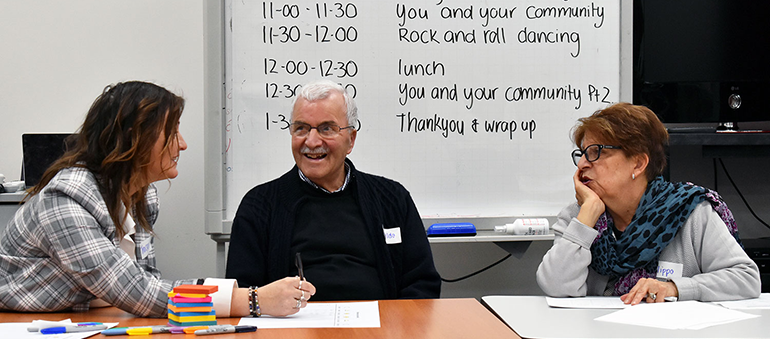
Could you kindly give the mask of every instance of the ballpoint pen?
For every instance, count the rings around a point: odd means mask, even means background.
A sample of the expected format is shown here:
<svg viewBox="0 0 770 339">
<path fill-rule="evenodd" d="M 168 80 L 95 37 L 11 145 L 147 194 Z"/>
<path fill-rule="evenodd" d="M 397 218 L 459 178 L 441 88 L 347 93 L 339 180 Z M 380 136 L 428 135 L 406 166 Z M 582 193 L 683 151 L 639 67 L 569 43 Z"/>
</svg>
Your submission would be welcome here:
<svg viewBox="0 0 770 339">
<path fill-rule="evenodd" d="M 295 265 L 297 269 L 300 280 L 301 281 L 305 280 L 304 277 L 303 266 L 300 252 L 297 252 L 296 255 L 295 261 Z"/>
<path fill-rule="evenodd" d="M 215 326 L 209 326 L 208 329 L 197 330 L 193 333 L 196 335 L 207 335 L 227 333 L 237 333 L 252 332 L 256 331 L 257 327 L 256 326 L 234 325 L 219 325 Z"/>
</svg>

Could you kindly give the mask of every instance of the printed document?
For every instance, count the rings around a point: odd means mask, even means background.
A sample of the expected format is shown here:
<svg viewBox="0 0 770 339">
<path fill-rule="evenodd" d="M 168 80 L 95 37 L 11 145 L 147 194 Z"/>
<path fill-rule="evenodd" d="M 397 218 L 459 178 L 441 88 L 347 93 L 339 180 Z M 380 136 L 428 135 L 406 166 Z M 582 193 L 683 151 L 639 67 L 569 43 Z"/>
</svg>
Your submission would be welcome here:
<svg viewBox="0 0 770 339">
<path fill-rule="evenodd" d="M 572 297 L 562 298 L 546 297 L 547 304 L 551 307 L 562 308 L 602 309 L 622 309 L 630 306 L 623 303 L 619 297 L 615 296 L 588 296 L 586 297 Z"/>
<path fill-rule="evenodd" d="M 22 322 L 18 322 L 14 323 L 0 323 L 0 337 L 4 338 L 25 339 L 29 338 L 50 339 L 83 339 L 92 336 L 101 332 L 102 331 L 77 332 L 73 333 L 51 334 L 48 335 L 37 332 L 30 332 L 26 329 L 33 324 L 29 322 L 20 323 Z M 103 323 L 109 328 L 115 327 L 119 323 Z M 72 321 L 69 319 L 59 321 L 64 324 L 68 324 Z"/>
<path fill-rule="evenodd" d="M 329 303 L 309 303 L 297 313 L 286 317 L 274 317 L 265 315 L 255 318 L 247 317 L 243 318 L 239 321 L 239 325 L 247 325 L 256 326 L 260 329 L 267 328 L 362 328 L 367 327 L 380 328 L 380 321 L 378 301 L 372 301 L 370 302 L 351 302 Z"/>
</svg>

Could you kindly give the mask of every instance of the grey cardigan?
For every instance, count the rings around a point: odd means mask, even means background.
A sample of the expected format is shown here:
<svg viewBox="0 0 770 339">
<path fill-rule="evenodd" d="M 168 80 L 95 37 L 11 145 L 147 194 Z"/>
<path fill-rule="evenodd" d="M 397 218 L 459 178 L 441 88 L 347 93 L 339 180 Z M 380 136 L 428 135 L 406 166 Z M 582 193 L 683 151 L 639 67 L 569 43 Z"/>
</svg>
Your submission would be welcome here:
<svg viewBox="0 0 770 339">
<path fill-rule="evenodd" d="M 661 253 L 659 260 L 683 264 L 682 277 L 672 279 L 678 289 L 680 300 L 689 300 L 712 301 L 754 298 L 759 296 L 761 287 L 760 277 L 758 268 L 732 236 L 723 222 L 708 202 L 703 201 L 697 206 L 675 237 Z M 565 208 L 559 213 L 557 222 L 553 226 L 555 237 L 552 248 L 545 254 L 536 274 L 539 286 L 547 295 L 556 297 L 598 295 L 603 295 L 608 283 L 609 277 L 600 275 L 589 267 L 592 258 L 590 247 L 598 234 L 594 228 L 584 225 L 576 219 L 580 207 L 575 203 Z"/>
</svg>

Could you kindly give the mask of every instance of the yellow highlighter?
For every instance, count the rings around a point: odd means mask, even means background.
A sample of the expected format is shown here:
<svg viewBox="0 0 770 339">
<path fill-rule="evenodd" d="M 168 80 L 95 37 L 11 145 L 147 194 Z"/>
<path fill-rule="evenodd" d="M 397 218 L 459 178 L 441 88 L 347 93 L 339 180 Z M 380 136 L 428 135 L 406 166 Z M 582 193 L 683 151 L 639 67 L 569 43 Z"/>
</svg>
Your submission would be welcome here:
<svg viewBox="0 0 770 339">
<path fill-rule="evenodd" d="M 126 334 L 131 335 L 148 335 L 152 334 L 154 328 L 150 327 L 141 327 L 139 328 L 131 328 L 126 330 Z"/>
</svg>

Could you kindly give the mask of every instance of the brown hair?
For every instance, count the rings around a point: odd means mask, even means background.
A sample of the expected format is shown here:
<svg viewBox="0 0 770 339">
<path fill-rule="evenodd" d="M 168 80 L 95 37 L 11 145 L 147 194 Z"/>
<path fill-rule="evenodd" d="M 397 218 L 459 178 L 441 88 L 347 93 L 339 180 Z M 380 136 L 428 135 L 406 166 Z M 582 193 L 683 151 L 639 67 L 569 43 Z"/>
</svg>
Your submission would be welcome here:
<svg viewBox="0 0 770 339">
<path fill-rule="evenodd" d="M 629 103 L 617 103 L 606 108 L 595 112 L 589 117 L 580 118 L 573 131 L 573 141 L 579 148 L 587 132 L 605 143 L 622 147 L 622 151 L 628 157 L 646 153 L 649 157 L 649 163 L 645 171 L 648 181 L 652 180 L 664 171 L 666 164 L 666 150 L 669 138 L 665 126 L 651 110 L 643 106 L 633 105 Z"/>
<path fill-rule="evenodd" d="M 150 184 L 147 172 L 154 145 L 163 131 L 165 136 L 164 153 L 177 139 L 178 123 L 184 107 L 184 99 L 157 85 L 144 82 L 133 81 L 107 86 L 90 108 L 83 124 L 67 143 L 70 147 L 65 154 L 48 168 L 37 185 L 30 190 L 30 197 L 39 193 L 60 170 L 71 167 L 85 167 L 94 174 L 119 238 L 124 237 L 123 221 L 129 211 L 133 211 L 135 222 L 147 231 L 153 232 L 147 218 L 147 209 L 145 195 Z M 131 187 L 142 187 L 136 192 L 130 194 Z M 120 213 L 122 205 L 126 206 L 127 211 Z"/>
</svg>

